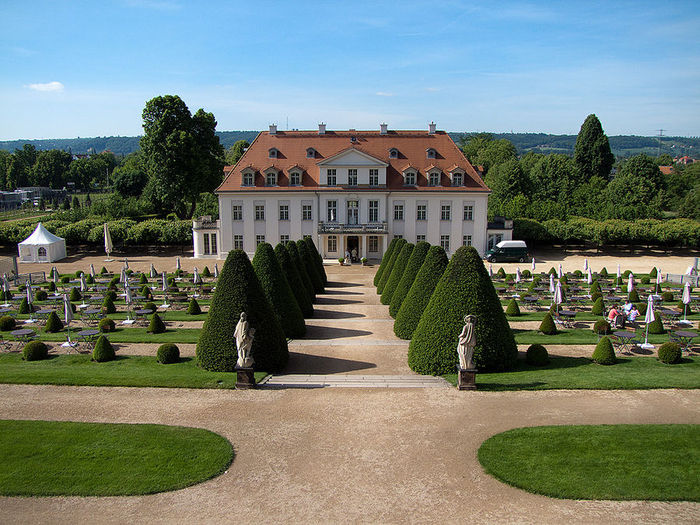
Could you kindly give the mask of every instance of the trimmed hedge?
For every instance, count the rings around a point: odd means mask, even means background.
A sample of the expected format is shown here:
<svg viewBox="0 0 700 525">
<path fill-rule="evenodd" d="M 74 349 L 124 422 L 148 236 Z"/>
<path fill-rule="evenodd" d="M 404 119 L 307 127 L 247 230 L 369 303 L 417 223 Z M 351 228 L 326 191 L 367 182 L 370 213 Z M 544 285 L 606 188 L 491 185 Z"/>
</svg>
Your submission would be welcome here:
<svg viewBox="0 0 700 525">
<path fill-rule="evenodd" d="M 673 292 L 669 291 L 663 291 L 661 295 L 663 302 L 670 302 L 674 301 L 674 296 Z"/>
<path fill-rule="evenodd" d="M 45 326 L 45 331 L 50 333 L 54 333 L 58 332 L 63 329 L 63 323 L 54 310 L 48 315 Z"/>
<path fill-rule="evenodd" d="M 666 342 L 659 347 L 658 352 L 658 359 L 662 362 L 666 364 L 676 364 L 681 362 L 682 358 L 682 352 L 679 344 L 672 342 Z"/>
<path fill-rule="evenodd" d="M 526 361 L 528 365 L 535 366 L 546 366 L 549 362 L 549 357 L 548 353 L 546 349 L 543 345 L 539 344 L 533 344 L 528 347 L 526 354 Z"/>
<path fill-rule="evenodd" d="M 264 293 L 277 317 L 286 336 L 290 338 L 299 338 L 306 334 L 306 330 L 303 315 L 286 278 L 279 265 L 272 247 L 268 242 L 258 244 L 252 264 Z"/>
<path fill-rule="evenodd" d="M 694 312 L 691 306 L 693 305 L 689 304 L 687 305 L 680 301 L 679 301 L 677 305 L 677 309 L 679 309 L 682 314 L 684 313 L 687 315 L 692 315 Z"/>
<path fill-rule="evenodd" d="M 320 274 L 314 257 L 304 240 L 301 239 L 296 241 L 298 252 L 303 265 L 305 266 L 316 294 L 320 294 L 324 293 L 324 287 L 323 280 Z"/>
<path fill-rule="evenodd" d="M 462 246 L 454 254 L 440 280 L 420 320 L 409 346 L 408 364 L 416 372 L 435 375 L 454 372 L 458 363 L 457 342 L 464 323 L 464 316 L 470 314 L 476 317 L 475 325 L 476 343 L 473 359 L 475 366 L 482 370 L 508 370 L 515 365 L 518 353 L 514 337 L 504 313 L 492 282 L 477 250 L 471 246 Z"/>
<path fill-rule="evenodd" d="M 47 299 L 48 295 L 46 290 L 40 289 L 36 291 L 35 295 L 35 299 L 38 301 L 44 301 Z"/>
<path fill-rule="evenodd" d="M 398 258 L 404 246 L 408 242 L 404 239 L 398 239 L 393 252 L 390 258 L 384 271 L 377 287 L 377 293 L 381 295 L 391 275 L 395 262 Z"/>
<path fill-rule="evenodd" d="M 238 355 L 233 332 L 242 312 L 246 312 L 250 327 L 256 329 L 252 350 L 255 366 L 258 370 L 275 371 L 283 370 L 289 358 L 287 342 L 279 322 L 266 297 L 249 259 L 243 250 L 230 251 L 221 271 L 214 296 L 196 348 L 197 365 L 211 371 L 234 371 Z"/>
<path fill-rule="evenodd" d="M 378 287 L 381 277 L 395 248 L 398 238 L 393 238 L 389 244 L 386 251 L 383 256 L 379 266 L 375 274 L 373 281 L 374 286 Z"/>
<path fill-rule="evenodd" d="M 304 318 L 312 317 L 314 311 L 312 301 L 307 292 L 297 268 L 293 263 L 290 255 L 284 244 L 278 243 L 274 250 L 278 263 L 285 276 Z"/>
<path fill-rule="evenodd" d="M 106 362 L 111 361 L 115 359 L 115 351 L 112 345 L 105 335 L 100 335 L 94 347 L 92 356 L 92 360 L 98 362 Z"/>
<path fill-rule="evenodd" d="M 605 335 L 598 343 L 592 355 L 593 361 L 599 364 L 606 365 L 611 365 L 617 362 L 613 346 L 609 337 Z"/>
<path fill-rule="evenodd" d="M 392 268 L 391 273 L 382 293 L 380 300 L 381 304 L 389 305 L 393 296 L 395 290 L 401 280 L 407 263 L 413 251 L 414 247 L 413 243 L 406 243 L 397 257 Z"/>
<path fill-rule="evenodd" d="M 157 313 L 152 313 L 151 318 L 147 332 L 154 334 L 158 334 L 163 333 L 167 330 L 165 324 Z"/>
<path fill-rule="evenodd" d="M 180 358 L 180 353 L 179 349 L 177 345 L 173 343 L 166 343 L 158 347 L 156 358 L 157 362 L 163 364 L 170 364 L 179 362 Z"/>
<path fill-rule="evenodd" d="M 406 265 L 401 279 L 392 296 L 389 311 L 391 317 L 396 318 L 401 306 L 411 287 L 425 259 L 430 247 L 429 242 L 421 241 L 416 244 Z"/>
<path fill-rule="evenodd" d="M 100 332 L 106 333 L 115 331 L 115 323 L 111 318 L 105 317 L 99 321 L 98 326 Z"/>
<path fill-rule="evenodd" d="M 16 329 L 16 321 L 14 317 L 7 315 L 0 317 L 0 331 L 10 331 Z"/>
<path fill-rule="evenodd" d="M 302 239 L 306 244 L 308 250 L 312 257 L 316 263 L 317 272 L 321 278 L 323 286 L 327 286 L 328 281 L 326 273 L 324 267 L 322 258 L 315 244 L 310 236 L 306 236 Z"/>
<path fill-rule="evenodd" d="M 189 303 L 188 308 L 186 313 L 189 315 L 198 315 L 202 313 L 202 311 L 200 306 L 195 298 L 192 298 L 190 302 Z"/>
<path fill-rule="evenodd" d="M 540 332 L 546 335 L 555 335 L 558 331 L 554 322 L 552 315 L 548 311 L 545 315 L 539 327 Z"/>
<path fill-rule="evenodd" d="M 396 320 L 394 324 L 394 332 L 400 339 L 411 339 L 423 313 L 448 263 L 447 255 L 441 246 L 431 246 L 417 275 L 396 316 Z"/>
<path fill-rule="evenodd" d="M 300 275 L 308 296 L 313 304 L 316 300 L 316 294 L 315 289 L 310 277 L 307 269 L 301 258 L 297 244 L 293 242 L 289 242 L 285 246 L 290 256 Z"/>
<path fill-rule="evenodd" d="M 605 319 L 598 319 L 594 324 L 593 328 L 593 332 L 599 335 L 606 335 L 611 333 L 611 327 L 609 322 Z"/>
<path fill-rule="evenodd" d="M 48 346 L 44 343 L 40 341 L 31 341 L 23 347 L 22 354 L 23 360 L 30 361 L 44 360 L 48 358 Z"/>
<path fill-rule="evenodd" d="M 515 299 L 511 299 L 507 306 L 507 307 L 505 311 L 506 315 L 509 316 L 513 317 L 520 316 L 521 314 L 518 303 Z"/>
</svg>

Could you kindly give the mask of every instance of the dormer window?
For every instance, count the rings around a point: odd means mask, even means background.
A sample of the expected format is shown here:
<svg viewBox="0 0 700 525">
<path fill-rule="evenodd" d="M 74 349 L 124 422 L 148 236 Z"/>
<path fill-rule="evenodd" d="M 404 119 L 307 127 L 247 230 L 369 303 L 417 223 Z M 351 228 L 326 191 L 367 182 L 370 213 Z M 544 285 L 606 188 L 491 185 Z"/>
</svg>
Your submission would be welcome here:
<svg viewBox="0 0 700 525">
<path fill-rule="evenodd" d="M 242 175 L 242 186 L 253 186 L 254 180 L 254 172 L 252 171 L 244 171 Z"/>
<path fill-rule="evenodd" d="M 313 148 L 307 148 L 306 153 L 306 158 L 315 158 L 316 154 L 316 150 Z"/>
<path fill-rule="evenodd" d="M 269 158 L 274 159 L 278 158 L 278 150 L 275 148 L 271 148 L 268 150 L 268 154 Z"/>
<path fill-rule="evenodd" d="M 454 171 L 456 172 L 452 172 L 452 186 L 462 186 L 463 184 L 463 173 L 460 171 Z"/>
<path fill-rule="evenodd" d="M 300 185 L 301 177 L 301 173 L 298 171 L 292 171 L 289 176 L 290 181 L 290 185 L 295 186 L 296 186 Z"/>
<path fill-rule="evenodd" d="M 437 154 L 436 150 L 432 148 L 429 148 L 425 151 L 427 151 L 427 158 L 430 159 L 434 159 L 436 158 Z"/>
<path fill-rule="evenodd" d="M 413 170 L 408 170 L 404 172 L 404 185 L 411 186 L 415 186 L 416 184 L 416 172 Z"/>
<path fill-rule="evenodd" d="M 266 173 L 266 178 L 265 180 L 266 186 L 276 186 L 277 184 L 277 177 L 278 175 L 276 171 L 272 170 L 271 170 L 267 172 Z"/>
<path fill-rule="evenodd" d="M 398 150 L 395 148 L 391 148 L 389 151 L 389 158 L 392 159 L 397 159 L 398 157 Z"/>
<path fill-rule="evenodd" d="M 440 173 L 439 169 L 434 171 L 429 172 L 429 186 L 439 186 L 440 184 Z"/>
</svg>

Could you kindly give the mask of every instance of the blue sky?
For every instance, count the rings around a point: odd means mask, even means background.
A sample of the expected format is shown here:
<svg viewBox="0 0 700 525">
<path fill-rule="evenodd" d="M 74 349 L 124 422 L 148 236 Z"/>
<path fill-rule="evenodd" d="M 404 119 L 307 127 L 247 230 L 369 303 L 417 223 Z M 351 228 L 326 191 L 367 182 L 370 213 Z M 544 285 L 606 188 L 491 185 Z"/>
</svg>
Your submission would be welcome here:
<svg viewBox="0 0 700 525">
<path fill-rule="evenodd" d="M 697 2 L 464 2 L 436 1 L 268 2 L 188 2 L 177 0 L 49 1 L 5 1 L 0 8 L 0 139 L 59 138 L 141 134 L 141 112 L 147 99 L 164 94 L 180 94 L 192 112 L 201 107 L 215 114 L 219 130 L 260 130 L 272 123 L 291 128 L 314 129 L 321 120 L 331 129 L 375 129 L 384 120 L 392 129 L 423 129 L 433 119 L 441 130 L 468 131 L 576 133 L 587 114 L 596 112 L 608 134 L 654 135 L 662 127 L 667 135 L 700 136 L 700 13 Z"/>
</svg>

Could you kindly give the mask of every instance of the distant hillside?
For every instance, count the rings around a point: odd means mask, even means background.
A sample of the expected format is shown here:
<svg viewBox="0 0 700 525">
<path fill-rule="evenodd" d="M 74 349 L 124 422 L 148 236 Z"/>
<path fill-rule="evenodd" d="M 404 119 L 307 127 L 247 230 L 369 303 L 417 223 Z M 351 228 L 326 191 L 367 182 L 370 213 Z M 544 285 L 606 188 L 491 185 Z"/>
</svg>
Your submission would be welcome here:
<svg viewBox="0 0 700 525">
<path fill-rule="evenodd" d="M 140 137 L 118 137 L 111 137 L 0 141 L 0 149 L 11 151 L 22 148 L 25 143 L 33 144 L 38 150 L 59 149 L 78 154 L 85 153 L 91 148 L 98 152 L 109 150 L 118 155 L 125 155 L 138 149 Z M 521 155 L 530 151 L 541 153 L 556 153 L 573 154 L 576 135 L 557 135 L 538 133 L 492 133 L 495 139 L 505 138 L 513 143 Z M 643 152 L 656 156 L 659 150 L 659 137 L 650 137 L 622 135 L 609 137 L 612 151 L 615 155 L 626 157 Z M 674 137 L 663 136 L 661 140 L 661 153 L 667 153 L 673 156 L 688 155 L 696 157 L 700 156 L 700 138 Z M 217 133 L 226 149 L 239 140 L 246 140 L 251 143 L 258 131 L 222 131 Z M 451 137 L 456 141 L 475 133 L 450 132 Z"/>
</svg>

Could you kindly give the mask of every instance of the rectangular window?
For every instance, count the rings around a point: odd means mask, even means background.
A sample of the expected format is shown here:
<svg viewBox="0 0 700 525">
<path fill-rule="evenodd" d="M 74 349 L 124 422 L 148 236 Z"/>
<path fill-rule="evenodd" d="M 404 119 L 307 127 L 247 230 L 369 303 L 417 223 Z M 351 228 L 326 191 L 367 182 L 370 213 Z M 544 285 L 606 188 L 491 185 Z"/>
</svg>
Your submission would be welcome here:
<svg viewBox="0 0 700 525">
<path fill-rule="evenodd" d="M 426 235 L 423 234 L 423 235 L 420 234 L 416 236 L 416 241 L 418 242 L 427 240 L 426 239 Z"/>
<path fill-rule="evenodd" d="M 266 242 L 265 241 L 265 235 L 256 235 L 256 247 L 262 243 Z"/>
<path fill-rule="evenodd" d="M 418 220 L 425 221 L 427 216 L 427 205 L 422 204 L 418 204 L 417 207 L 416 220 Z"/>
<path fill-rule="evenodd" d="M 369 185 L 372 186 L 378 186 L 379 184 L 379 170 L 377 169 L 369 169 Z"/>
<path fill-rule="evenodd" d="M 328 243 L 328 251 L 329 253 L 333 253 L 337 252 L 337 236 L 332 235 L 328 237 L 327 245 Z"/>
<path fill-rule="evenodd" d="M 280 205 L 279 208 L 279 220 L 283 220 L 285 221 L 289 220 L 289 206 L 287 205 Z"/>
<path fill-rule="evenodd" d="M 450 236 L 448 235 L 441 235 L 440 240 L 440 244 L 443 249 L 447 252 L 449 252 L 450 246 Z"/>
<path fill-rule="evenodd" d="M 277 183 L 277 173 L 273 172 L 266 174 L 266 185 L 269 186 L 275 186 Z"/>
<path fill-rule="evenodd" d="M 336 184 L 336 169 L 327 169 L 327 185 L 330 186 L 335 186 Z"/>
<path fill-rule="evenodd" d="M 210 250 L 209 234 L 205 233 L 204 235 L 203 233 L 203 253 L 204 255 L 208 255 L 211 253 Z"/>
<path fill-rule="evenodd" d="M 368 251 L 374 253 L 378 252 L 378 236 L 369 236 L 368 239 Z"/>
<path fill-rule="evenodd" d="M 463 238 L 463 246 L 472 246 L 472 236 L 470 235 L 464 235 Z"/>
<path fill-rule="evenodd" d="M 370 200 L 372 201 L 369 201 L 369 222 L 378 222 L 379 205 L 379 201 L 374 200 Z"/>
<path fill-rule="evenodd" d="M 255 205 L 255 220 L 265 220 L 265 206 L 263 205 Z"/>
<path fill-rule="evenodd" d="M 462 173 L 453 173 L 452 178 L 452 185 L 455 186 L 462 186 Z"/>
<path fill-rule="evenodd" d="M 438 186 L 440 182 L 440 174 L 437 172 L 432 172 L 434 173 L 430 173 L 429 180 L 429 185 L 432 186 Z"/>
<path fill-rule="evenodd" d="M 407 172 L 405 175 L 405 185 L 415 185 L 416 183 L 416 174 L 413 172 Z"/>
<path fill-rule="evenodd" d="M 312 220 L 312 206 L 307 204 L 303 204 L 305 205 L 302 205 L 302 220 Z"/>
<path fill-rule="evenodd" d="M 233 249 L 242 250 L 243 248 L 243 236 L 241 235 L 234 235 L 233 238 Z"/>
<path fill-rule="evenodd" d="M 210 236 L 210 251 L 213 255 L 214 254 L 218 253 L 217 248 L 217 234 L 215 233 L 211 233 Z"/>
<path fill-rule="evenodd" d="M 232 206 L 232 220 L 237 221 L 241 221 L 243 218 L 242 209 L 242 205 L 237 205 L 237 204 Z"/>
<path fill-rule="evenodd" d="M 394 207 L 394 220 L 404 220 L 404 209 L 403 204 L 395 204 Z"/>
<path fill-rule="evenodd" d="M 469 221 L 473 220 L 473 206 L 471 205 L 464 205 L 464 219 L 465 221 Z"/>
<path fill-rule="evenodd" d="M 333 200 L 327 202 L 327 221 L 330 222 L 336 222 L 337 220 L 337 201 Z"/>
<path fill-rule="evenodd" d="M 403 235 L 400 235 L 396 234 L 392 237 L 395 239 L 402 239 L 403 237 Z"/>
<path fill-rule="evenodd" d="M 353 186 L 357 186 L 358 182 L 357 171 L 357 169 L 348 169 L 348 185 Z"/>
<path fill-rule="evenodd" d="M 291 185 L 295 186 L 300 185 L 301 174 L 298 172 L 292 172 L 290 175 L 290 185 Z"/>
<path fill-rule="evenodd" d="M 443 220 L 447 221 L 451 220 L 451 206 L 449 205 L 442 205 L 441 208 L 441 220 Z"/>
<path fill-rule="evenodd" d="M 282 244 L 286 244 L 289 242 L 290 238 L 290 236 L 288 235 L 280 235 L 280 241 Z"/>
<path fill-rule="evenodd" d="M 252 186 L 253 184 L 253 174 L 251 173 L 244 173 L 243 176 L 243 180 L 242 185 L 245 186 Z"/>
</svg>

